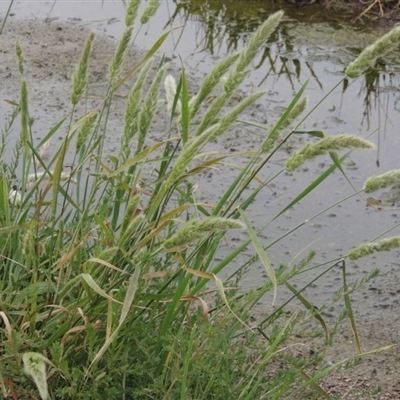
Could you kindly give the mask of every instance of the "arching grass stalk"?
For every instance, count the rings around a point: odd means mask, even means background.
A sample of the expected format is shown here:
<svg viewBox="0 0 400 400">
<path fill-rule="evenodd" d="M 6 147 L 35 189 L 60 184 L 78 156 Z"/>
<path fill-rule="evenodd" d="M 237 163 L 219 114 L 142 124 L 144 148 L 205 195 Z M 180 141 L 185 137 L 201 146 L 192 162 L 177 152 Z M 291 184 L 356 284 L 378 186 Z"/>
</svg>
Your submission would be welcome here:
<svg viewBox="0 0 400 400">
<path fill-rule="evenodd" d="M 200 88 L 197 94 L 190 99 L 189 106 L 190 111 L 189 114 L 189 118 L 190 120 L 195 116 L 202 105 L 207 98 L 212 92 L 216 86 L 220 83 L 222 77 L 229 69 L 238 58 L 240 55 L 239 53 L 235 53 L 225 58 L 214 67 L 207 75 L 204 79 Z"/>
<path fill-rule="evenodd" d="M 337 151 L 335 150 L 354 148 L 371 149 L 375 146 L 372 143 L 360 138 L 350 135 L 342 135 L 324 137 L 314 144 L 307 144 L 300 149 L 294 152 L 290 158 L 285 162 L 285 169 L 290 172 L 291 172 L 300 167 L 305 161 L 313 159 L 330 151 Z"/>
<path fill-rule="evenodd" d="M 247 46 L 240 54 L 234 71 L 230 72 L 224 85 L 224 93 L 217 98 L 212 104 L 201 121 L 195 134 L 197 136 L 201 135 L 215 120 L 217 116 L 226 103 L 230 98 L 234 92 L 244 80 L 250 71 L 246 69 L 254 59 L 258 52 L 275 30 L 283 16 L 283 12 L 280 11 L 269 16 L 269 17 L 257 30 Z M 220 73 L 222 69 L 229 68 L 228 63 L 219 67 L 221 68 L 213 71 Z M 210 77 L 210 84 L 214 80 Z"/>
<path fill-rule="evenodd" d="M 256 234 L 259 235 L 265 231 L 269 225 L 288 209 L 298 202 L 314 189 L 336 169 L 335 164 L 327 169 L 327 171 L 319 177 L 297 196 L 289 205 L 285 206 L 281 212 L 271 218 L 269 222 L 265 224 L 259 229 L 257 229 Z M 264 250 L 268 250 L 283 239 L 302 227 L 307 223 L 321 215 L 325 214 L 328 210 L 349 199 L 357 195 L 359 193 L 352 193 L 352 194 L 339 201 L 334 203 L 297 225 L 280 236 L 264 247 Z M 251 242 L 251 239 L 247 239 L 212 269 L 211 272 L 217 274 L 220 272 L 248 247 Z M 191 293 L 196 293 L 200 291 L 208 281 L 204 279 L 196 284 Z M 253 259 L 252 257 L 248 262 L 254 263 L 258 258 L 256 255 Z M 246 263 L 242 268 L 246 267 Z M 229 279 L 233 276 L 232 274 Z"/>
<path fill-rule="evenodd" d="M 218 123 L 210 128 L 200 136 L 194 137 L 189 141 L 176 161 L 169 176 L 166 181 L 150 204 L 150 209 L 148 214 L 151 218 L 154 217 L 159 206 L 166 193 L 178 182 L 185 169 L 195 156 L 203 147 L 207 143 L 224 133 L 243 111 L 264 94 L 264 92 L 260 92 L 251 95 L 243 100 L 229 112 L 225 116 L 220 119 Z"/>
</svg>

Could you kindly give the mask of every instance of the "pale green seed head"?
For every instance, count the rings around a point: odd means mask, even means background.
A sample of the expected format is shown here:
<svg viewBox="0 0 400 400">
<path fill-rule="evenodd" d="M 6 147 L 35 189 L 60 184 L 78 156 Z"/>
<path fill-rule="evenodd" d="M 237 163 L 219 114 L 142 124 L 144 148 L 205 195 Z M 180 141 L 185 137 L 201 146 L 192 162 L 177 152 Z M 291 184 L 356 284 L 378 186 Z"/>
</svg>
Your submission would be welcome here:
<svg viewBox="0 0 400 400">
<path fill-rule="evenodd" d="M 136 18 L 137 14 L 141 1 L 139 0 L 130 0 L 129 5 L 128 3 L 125 19 L 125 23 L 127 27 L 129 27 L 133 25 Z"/>
<path fill-rule="evenodd" d="M 226 231 L 234 229 L 243 229 L 244 225 L 238 221 L 225 218 L 216 217 L 214 218 L 209 218 L 202 220 L 194 219 L 187 222 L 177 233 L 173 235 L 164 242 L 164 248 L 167 249 L 178 247 L 185 246 L 199 239 L 203 238 L 206 234 L 219 231 Z"/>
<path fill-rule="evenodd" d="M 149 20 L 156 12 L 158 8 L 160 5 L 160 0 L 149 0 L 148 3 L 148 5 L 144 11 L 140 19 L 140 21 L 142 24 L 146 24 Z"/>
<path fill-rule="evenodd" d="M 190 102 L 190 119 L 192 119 L 198 111 L 202 104 L 211 93 L 216 86 L 216 85 L 220 83 L 222 77 L 229 69 L 238 58 L 240 54 L 236 53 L 229 56 L 224 59 L 216 66 L 212 70 L 204 79 L 202 84 L 197 95 L 192 98 Z"/>
<path fill-rule="evenodd" d="M 132 36 L 133 26 L 128 26 L 125 30 L 121 39 L 118 45 L 114 56 L 111 62 L 109 69 L 109 80 L 112 86 L 114 84 L 121 70 L 122 64 L 124 60 L 126 52 L 129 46 L 130 42 Z"/>
<path fill-rule="evenodd" d="M 168 74 L 165 78 L 164 82 L 164 86 L 166 94 L 167 108 L 169 113 L 173 112 L 172 111 L 173 105 L 177 91 L 177 86 L 175 78 L 172 75 Z M 181 108 L 182 108 L 180 99 L 178 101 L 175 108 L 175 113 L 179 115 L 181 112 Z"/>
<path fill-rule="evenodd" d="M 82 94 L 86 87 L 87 83 L 87 74 L 89 58 L 95 34 L 91 31 L 87 39 L 84 47 L 76 70 L 73 75 L 73 89 L 71 95 L 71 104 L 76 105 L 79 101 Z"/>
<path fill-rule="evenodd" d="M 24 73 L 24 61 L 25 61 L 22 50 L 19 40 L 18 39 L 15 43 L 15 48 L 18 64 L 19 71 L 22 76 Z"/>
<path fill-rule="evenodd" d="M 124 134 L 122 146 L 129 149 L 129 143 L 138 130 L 138 126 L 137 122 L 139 111 L 139 104 L 142 97 L 142 91 L 143 85 L 152 64 L 152 59 L 150 59 L 142 68 L 133 86 L 129 95 L 126 107 L 125 114 Z"/>
<path fill-rule="evenodd" d="M 24 372 L 33 379 L 39 391 L 42 400 L 46 400 L 49 398 L 46 371 L 46 365 L 44 356 L 42 354 L 34 352 L 28 352 L 23 354 L 22 359 L 24 366 Z"/>
<path fill-rule="evenodd" d="M 378 176 L 370 177 L 365 183 L 363 189 L 365 193 L 371 193 L 384 188 L 391 186 L 400 184 L 400 170 L 392 170 L 394 171 L 389 171 L 383 174 Z"/>
<path fill-rule="evenodd" d="M 352 78 L 355 78 L 359 76 L 365 71 L 371 67 L 373 67 L 378 58 L 382 57 L 388 53 L 393 50 L 398 49 L 400 41 L 400 26 L 394 28 L 388 33 L 369 46 L 360 54 L 356 60 L 349 64 L 345 71 L 346 75 Z"/>
<path fill-rule="evenodd" d="M 344 134 L 343 135 L 331 136 L 326 137 L 311 145 L 307 144 L 297 151 L 295 151 L 285 164 L 285 169 L 290 172 L 291 172 L 300 167 L 305 161 L 313 159 L 330 151 L 337 151 L 343 149 L 353 149 L 355 148 L 370 149 L 374 148 L 374 144 L 359 137 Z"/>
<path fill-rule="evenodd" d="M 389 251 L 396 248 L 400 248 L 400 236 L 384 239 L 380 241 L 366 244 L 363 244 L 352 250 L 348 254 L 348 258 L 351 260 L 355 260 L 368 255 L 372 254 L 376 252 Z"/>
<path fill-rule="evenodd" d="M 84 145 L 85 145 L 91 131 L 97 119 L 98 112 L 97 111 L 93 111 L 84 117 L 81 128 L 78 133 L 76 144 L 76 153 L 80 153 L 79 152 Z"/>
<path fill-rule="evenodd" d="M 143 148 L 145 139 L 157 108 L 159 103 L 159 92 L 164 74 L 167 65 L 165 65 L 159 69 L 148 91 L 138 116 L 138 137 L 137 152 L 140 152 Z"/>
</svg>

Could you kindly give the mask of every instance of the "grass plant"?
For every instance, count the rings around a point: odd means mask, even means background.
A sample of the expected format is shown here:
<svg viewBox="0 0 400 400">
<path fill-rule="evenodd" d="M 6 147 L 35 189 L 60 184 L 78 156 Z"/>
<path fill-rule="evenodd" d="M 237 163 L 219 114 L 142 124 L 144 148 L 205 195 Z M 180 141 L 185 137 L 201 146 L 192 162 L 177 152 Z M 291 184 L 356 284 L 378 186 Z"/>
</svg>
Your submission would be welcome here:
<svg viewBox="0 0 400 400">
<path fill-rule="evenodd" d="M 323 352 L 310 356 L 293 355 L 289 345 L 304 321 L 314 321 L 309 335 L 323 335 L 325 346 L 332 342 L 333 336 L 319 311 L 292 284 L 298 274 L 311 267 L 319 270 L 318 279 L 345 260 L 338 259 L 322 265 L 313 265 L 314 251 L 294 265 L 273 266 L 267 256 L 273 243 L 263 243 L 259 235 L 288 209 L 308 195 L 341 164 L 334 152 L 343 148 L 370 147 L 370 143 L 352 136 L 323 137 L 315 144 L 300 152 L 303 161 L 330 151 L 334 164 L 256 232 L 246 216 L 246 210 L 257 195 L 281 173 L 262 183 L 256 176 L 296 130 L 287 128 L 305 107 L 302 88 L 275 126 L 266 128 L 264 145 L 250 155 L 248 161 L 214 205 L 196 201 L 192 176 L 222 162 L 226 155 L 209 158 L 199 156 L 206 144 L 224 134 L 246 109 L 261 97 L 263 92 L 250 95 L 233 108 L 227 108 L 227 102 L 251 70 L 251 62 L 282 19 L 282 11 L 272 15 L 258 30 L 246 49 L 221 61 L 204 80 L 197 93 L 189 100 L 185 71 L 177 85 L 169 77 L 171 127 L 169 137 L 156 143 L 146 142 L 161 98 L 166 66 L 162 58 L 155 73 L 149 68 L 156 63 L 153 56 L 165 38 L 165 34 L 134 67 L 121 77 L 124 59 L 131 42 L 139 2 L 132 0 L 128 3 L 127 26 L 109 68 L 108 86 L 100 108 L 79 114 L 77 108 L 88 87 L 87 66 L 94 35 L 90 33 L 73 79 L 70 112 L 37 143 L 32 139 L 28 97 L 30 83 L 22 76 L 20 101 L 2 135 L 7 137 L 17 116 L 21 117 L 21 135 L 10 162 L 1 164 L 0 185 L 1 312 L 0 390 L 5 398 L 36 399 L 259 399 L 300 398 L 302 390 L 309 389 L 310 397 L 328 398 L 329 394 L 318 384 L 318 380 L 349 360 L 324 368 L 318 368 Z M 111 104 L 118 88 L 125 82 L 131 82 L 132 88 L 128 97 L 120 149 L 117 155 L 105 154 L 104 149 Z M 249 315 L 261 297 L 283 285 L 293 292 L 293 297 L 255 326 L 250 326 Z M 269 278 L 258 287 L 245 293 L 239 289 L 242 276 L 257 259 L 261 261 Z M 344 300 L 344 308 L 356 333 L 349 295 L 360 285 L 348 286 L 345 277 L 334 301 Z M 218 248 L 232 229 L 242 230 L 242 243 L 221 258 Z M 239 263 L 238 257 L 252 243 L 255 253 L 227 280 L 222 281 L 219 275 L 229 264 Z M 48 141 L 65 131 L 63 142 L 48 161 L 43 157 Z M 289 317 L 284 311 L 293 299 L 299 299 L 304 308 Z M 140 21 L 145 22 L 154 14 L 158 1 L 150 1 Z M 23 43 L 17 45 L 18 69 L 24 71 Z M 258 187 L 249 195 L 244 189 L 253 181 Z M 218 89 L 218 96 L 210 105 L 205 99 Z M 67 157 L 72 157 L 73 165 L 68 171 L 64 166 Z M 228 77 L 222 88 L 216 88 L 226 72 Z M 153 79 L 150 87 L 145 86 L 146 77 Z M 375 276 L 370 273 L 360 284 Z"/>
</svg>

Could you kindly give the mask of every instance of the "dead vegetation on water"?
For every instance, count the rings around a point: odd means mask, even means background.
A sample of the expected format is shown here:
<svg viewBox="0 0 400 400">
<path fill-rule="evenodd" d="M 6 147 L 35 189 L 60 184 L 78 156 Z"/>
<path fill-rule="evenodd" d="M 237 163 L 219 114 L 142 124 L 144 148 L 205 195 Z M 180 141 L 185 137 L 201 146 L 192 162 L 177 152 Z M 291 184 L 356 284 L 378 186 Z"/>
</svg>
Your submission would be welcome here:
<svg viewBox="0 0 400 400">
<path fill-rule="evenodd" d="M 338 12 L 346 19 L 351 18 L 354 22 L 362 20 L 365 22 L 369 21 L 374 22 L 379 21 L 389 23 L 397 23 L 400 19 L 400 0 L 327 0 L 324 4 L 327 9 Z"/>
</svg>

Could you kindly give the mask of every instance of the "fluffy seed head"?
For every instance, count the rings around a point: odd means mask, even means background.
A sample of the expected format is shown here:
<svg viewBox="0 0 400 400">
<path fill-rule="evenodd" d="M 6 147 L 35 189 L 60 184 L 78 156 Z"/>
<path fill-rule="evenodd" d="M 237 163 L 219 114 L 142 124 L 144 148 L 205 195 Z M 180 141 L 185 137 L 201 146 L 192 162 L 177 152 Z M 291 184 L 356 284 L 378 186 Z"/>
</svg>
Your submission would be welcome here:
<svg viewBox="0 0 400 400">
<path fill-rule="evenodd" d="M 126 51 L 127 50 L 132 36 L 133 26 L 128 26 L 125 30 L 121 39 L 118 45 L 114 56 L 111 62 L 109 69 L 109 79 L 111 84 L 114 84 L 120 72 Z"/>
<path fill-rule="evenodd" d="M 160 4 L 160 0 L 149 0 L 148 5 L 144 11 L 141 17 L 140 22 L 143 24 L 147 23 L 151 16 L 153 16 L 156 12 Z"/>
<path fill-rule="evenodd" d="M 348 149 L 357 148 L 370 149 L 375 146 L 370 142 L 355 136 L 343 134 L 341 135 L 326 137 L 313 144 L 307 144 L 299 150 L 293 153 L 293 155 L 285 162 L 285 170 L 292 172 L 308 160 L 316 158 L 317 156 L 325 154 L 330 151 L 335 151 L 347 148 Z"/>
<path fill-rule="evenodd" d="M 206 234 L 219 231 L 225 231 L 233 229 L 243 229 L 244 225 L 237 220 L 215 217 L 217 218 L 208 218 L 204 220 L 193 219 L 187 222 L 179 231 L 164 242 L 164 248 L 168 249 L 187 245 L 196 240 L 203 238 Z"/>
<path fill-rule="evenodd" d="M 389 186 L 396 185 L 400 185 L 400 170 L 392 170 L 394 171 L 389 171 L 383 174 L 378 176 L 370 177 L 365 183 L 363 189 L 365 193 L 370 193 Z"/>
<path fill-rule="evenodd" d="M 71 95 L 71 104 L 76 105 L 79 101 L 82 94 L 87 84 L 87 78 L 88 62 L 90 53 L 92 46 L 93 41 L 95 36 L 93 32 L 91 32 L 87 39 L 80 58 L 77 69 L 74 73 L 73 78 L 73 89 Z"/>
<path fill-rule="evenodd" d="M 46 366 L 43 355 L 39 353 L 33 352 L 28 352 L 23 354 L 22 359 L 24 366 L 24 372 L 33 379 L 39 391 L 42 400 L 48 399 L 48 390 L 46 372 Z"/>
<path fill-rule="evenodd" d="M 355 260 L 368 255 L 372 254 L 376 252 L 387 251 L 400 247 L 400 236 L 384 239 L 380 241 L 366 244 L 363 244 L 352 250 L 348 254 L 348 258 L 351 260 Z"/>
<path fill-rule="evenodd" d="M 134 22 L 137 15 L 138 10 L 140 5 L 140 0 L 130 0 L 129 5 L 128 3 L 125 19 L 125 23 L 127 27 L 128 27 L 132 26 Z"/>
<path fill-rule="evenodd" d="M 165 77 L 164 84 L 166 94 L 167 106 L 168 112 L 171 113 L 173 106 L 173 105 L 177 91 L 177 86 L 175 78 L 171 75 L 169 74 Z M 178 100 L 175 109 L 175 113 L 180 115 L 181 111 L 181 102 L 182 101 Z"/>
<path fill-rule="evenodd" d="M 383 56 L 391 51 L 396 49 L 399 45 L 400 41 L 400 27 L 398 26 L 393 29 L 388 33 L 371 45 L 366 48 L 358 57 L 356 60 L 349 64 L 345 71 L 346 75 L 352 78 L 356 78 L 369 68 L 373 66 L 378 58 Z"/>
</svg>

